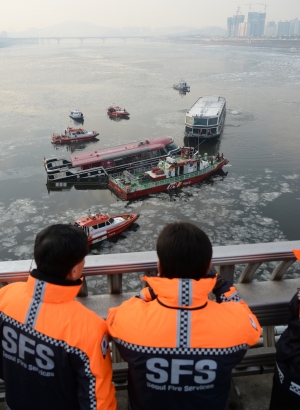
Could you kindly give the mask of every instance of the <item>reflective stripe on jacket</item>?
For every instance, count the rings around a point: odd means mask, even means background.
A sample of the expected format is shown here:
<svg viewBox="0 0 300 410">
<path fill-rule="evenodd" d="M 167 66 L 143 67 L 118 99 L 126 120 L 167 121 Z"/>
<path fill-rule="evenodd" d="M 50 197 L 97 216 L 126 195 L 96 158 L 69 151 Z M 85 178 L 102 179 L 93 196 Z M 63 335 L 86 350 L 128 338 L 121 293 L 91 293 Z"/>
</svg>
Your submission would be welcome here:
<svg viewBox="0 0 300 410">
<path fill-rule="evenodd" d="M 256 344 L 261 334 L 261 328 L 256 318 L 245 303 L 241 300 L 233 286 L 221 297 L 222 303 L 217 303 L 208 299 L 208 294 L 214 287 L 217 278 L 204 278 L 198 281 L 186 279 L 171 279 L 155 277 L 142 278 L 147 281 L 151 288 L 143 291 L 143 298 L 131 298 L 118 307 L 110 309 L 107 321 L 110 333 L 117 344 L 122 357 L 129 365 L 129 397 L 132 410 L 142 409 L 147 410 L 183 409 L 224 410 L 229 392 L 231 370 L 239 363 L 249 346 Z M 154 293 L 156 298 L 151 300 Z"/>
<path fill-rule="evenodd" d="M 0 292 L 0 327 L 2 342 L 0 346 L 0 377 L 5 380 L 7 406 L 12 410 L 26 409 L 35 410 L 61 410 L 116 409 L 115 391 L 111 382 L 112 376 L 111 360 L 108 345 L 107 327 L 104 321 L 93 312 L 84 307 L 80 302 L 74 300 L 81 286 L 81 280 L 73 282 L 47 276 L 35 270 L 29 277 L 27 283 L 16 283 L 3 287 Z"/>
</svg>

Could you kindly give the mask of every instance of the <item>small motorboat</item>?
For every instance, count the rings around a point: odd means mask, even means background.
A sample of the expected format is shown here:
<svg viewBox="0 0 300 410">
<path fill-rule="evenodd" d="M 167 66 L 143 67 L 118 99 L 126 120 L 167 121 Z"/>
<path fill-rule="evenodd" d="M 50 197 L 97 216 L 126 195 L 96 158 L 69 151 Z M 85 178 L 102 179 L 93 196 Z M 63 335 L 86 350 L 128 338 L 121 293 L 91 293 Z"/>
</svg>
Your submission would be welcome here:
<svg viewBox="0 0 300 410">
<path fill-rule="evenodd" d="M 128 117 L 130 115 L 128 111 L 124 108 L 123 110 L 120 106 L 109 106 L 107 110 L 107 114 L 108 116 L 117 117 Z"/>
<path fill-rule="evenodd" d="M 51 142 L 54 144 L 66 144 L 70 143 L 77 142 L 89 141 L 97 137 L 100 134 L 96 131 L 93 131 L 89 132 L 85 130 L 82 128 L 77 128 L 67 127 L 67 128 L 64 133 L 53 133 L 52 135 Z"/>
<path fill-rule="evenodd" d="M 173 84 L 173 89 L 185 92 L 186 94 L 186 92 L 190 92 L 190 86 L 185 82 L 187 81 L 181 80 L 180 79 L 179 83 L 177 83 Z"/>
<path fill-rule="evenodd" d="M 84 230 L 88 237 L 88 244 L 89 246 L 99 242 L 117 235 L 121 233 L 136 221 L 140 214 L 121 214 L 116 216 L 112 216 L 102 213 L 97 214 L 92 214 L 75 221 L 74 226 L 78 227 Z"/>
<path fill-rule="evenodd" d="M 84 119 L 83 113 L 81 112 L 77 109 L 73 109 L 70 113 L 69 117 L 70 117 L 75 120 L 79 121 L 83 121 Z"/>
</svg>

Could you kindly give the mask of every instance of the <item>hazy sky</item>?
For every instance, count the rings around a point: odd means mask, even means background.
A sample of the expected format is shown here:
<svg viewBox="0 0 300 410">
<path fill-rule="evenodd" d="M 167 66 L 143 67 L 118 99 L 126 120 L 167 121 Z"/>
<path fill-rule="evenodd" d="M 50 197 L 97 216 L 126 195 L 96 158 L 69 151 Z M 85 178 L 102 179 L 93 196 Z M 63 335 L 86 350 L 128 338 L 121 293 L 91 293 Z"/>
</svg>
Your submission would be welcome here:
<svg viewBox="0 0 300 410">
<path fill-rule="evenodd" d="M 0 31 L 13 29 L 19 31 L 23 31 L 29 28 L 44 28 L 71 20 L 83 22 L 89 22 L 100 26 L 111 27 L 145 26 L 150 27 L 189 26 L 196 27 L 217 26 L 226 28 L 226 17 L 234 15 L 239 5 L 243 15 L 249 11 L 249 5 L 235 0 L 115 0 L 111 1 L 95 0 L 0 0 L 1 9 L 0 18 Z M 267 21 L 290 20 L 296 18 L 300 19 L 300 0 L 269 0 L 267 9 Z M 264 11 L 264 6 L 252 2 L 252 11 Z"/>
</svg>

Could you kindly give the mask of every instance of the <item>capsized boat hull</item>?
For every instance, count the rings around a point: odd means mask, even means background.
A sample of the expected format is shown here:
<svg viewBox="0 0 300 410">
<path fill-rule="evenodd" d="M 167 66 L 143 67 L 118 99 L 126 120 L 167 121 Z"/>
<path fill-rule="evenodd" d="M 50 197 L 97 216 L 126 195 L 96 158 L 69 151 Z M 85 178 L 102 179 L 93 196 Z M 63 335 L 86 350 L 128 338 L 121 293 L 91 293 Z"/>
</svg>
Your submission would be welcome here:
<svg viewBox="0 0 300 410">
<path fill-rule="evenodd" d="M 151 186 L 144 189 L 138 190 L 124 190 L 109 176 L 109 185 L 113 192 L 122 198 L 127 200 L 132 199 L 139 197 L 168 190 L 182 187 L 194 184 L 200 182 L 209 177 L 221 169 L 229 162 L 225 157 L 223 160 L 215 164 L 207 169 L 207 171 L 197 175 L 190 175 L 192 176 L 185 175 L 186 178 L 180 180 L 180 178 L 176 177 L 175 178 L 165 179 L 166 183 L 159 181 L 155 183 L 150 183 Z"/>
</svg>

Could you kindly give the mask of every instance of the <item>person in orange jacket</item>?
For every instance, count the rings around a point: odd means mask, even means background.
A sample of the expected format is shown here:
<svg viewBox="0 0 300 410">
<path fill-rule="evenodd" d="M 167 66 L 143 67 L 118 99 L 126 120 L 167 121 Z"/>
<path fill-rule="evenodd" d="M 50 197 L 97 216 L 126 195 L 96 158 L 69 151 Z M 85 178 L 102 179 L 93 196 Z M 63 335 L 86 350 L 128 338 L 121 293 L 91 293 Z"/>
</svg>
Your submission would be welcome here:
<svg viewBox="0 0 300 410">
<path fill-rule="evenodd" d="M 257 343 L 261 334 L 261 328 L 256 318 L 231 284 L 215 274 L 209 274 L 211 268 L 212 248 L 210 240 L 202 230 L 192 224 L 180 222 L 167 225 L 160 234 L 157 243 L 158 265 L 158 277 L 147 277 L 141 278 L 150 286 L 143 289 L 138 297 L 133 297 L 118 307 L 110 309 L 107 320 L 109 332 L 116 344 L 123 359 L 129 363 L 128 390 L 131 410 L 163 410 L 167 409 L 178 410 L 186 409 L 209 410 L 225 410 L 231 382 L 231 370 L 242 360 L 247 348 Z M 207 295 L 213 290 L 217 301 L 210 300 Z"/>
<path fill-rule="evenodd" d="M 300 290 L 298 287 L 297 291 L 289 303 L 289 320 L 288 325 L 280 337 L 276 344 L 276 364 L 273 379 L 273 383 L 269 410 L 274 410 L 291 409 L 295 410 L 300 409 L 300 338 Z M 295 255 L 300 263 L 300 250 L 292 249 Z"/>
<path fill-rule="evenodd" d="M 36 236 L 34 248 L 34 258 L 38 268 L 31 271 L 26 283 L 22 282 L 11 284 L 2 288 L 0 292 L 0 330 L 1 334 L 0 355 L 0 376 L 5 383 L 7 409 L 14 410 L 26 409 L 35 410 L 116 410 L 115 390 L 112 381 L 112 370 L 108 339 L 107 327 L 103 319 L 74 299 L 78 293 L 82 284 L 82 271 L 88 250 L 87 235 L 80 229 L 70 225 L 57 224 L 47 227 Z"/>
</svg>

